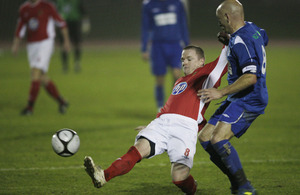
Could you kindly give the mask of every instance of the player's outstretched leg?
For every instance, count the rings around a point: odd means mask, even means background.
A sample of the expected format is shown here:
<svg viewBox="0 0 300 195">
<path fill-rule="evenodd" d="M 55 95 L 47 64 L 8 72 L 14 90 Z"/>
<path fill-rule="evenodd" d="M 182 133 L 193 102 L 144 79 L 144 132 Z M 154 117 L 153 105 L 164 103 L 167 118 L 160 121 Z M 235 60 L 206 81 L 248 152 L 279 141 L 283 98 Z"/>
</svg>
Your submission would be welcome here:
<svg viewBox="0 0 300 195">
<path fill-rule="evenodd" d="M 197 183 L 192 176 L 193 175 L 189 175 L 189 177 L 182 181 L 173 181 L 174 184 L 184 192 L 185 192 L 185 195 L 194 195 L 196 193 L 197 189 Z"/>
<path fill-rule="evenodd" d="M 92 181 L 95 187 L 98 188 L 102 187 L 106 182 L 105 178 L 104 171 L 101 167 L 95 165 L 91 157 L 90 156 L 86 156 L 84 159 L 84 162 L 85 170 L 87 173 L 92 179 Z"/>
<path fill-rule="evenodd" d="M 129 148 L 128 152 L 113 162 L 107 169 L 103 170 L 98 166 L 95 165 L 91 157 L 87 156 L 86 158 L 85 156 L 84 163 L 85 169 L 89 176 L 91 177 L 95 187 L 99 188 L 103 186 L 106 183 L 113 178 L 117 176 L 123 175 L 127 173 L 134 167 L 136 163 L 142 160 L 142 156 L 141 155 L 135 146 L 133 146 Z"/>
</svg>

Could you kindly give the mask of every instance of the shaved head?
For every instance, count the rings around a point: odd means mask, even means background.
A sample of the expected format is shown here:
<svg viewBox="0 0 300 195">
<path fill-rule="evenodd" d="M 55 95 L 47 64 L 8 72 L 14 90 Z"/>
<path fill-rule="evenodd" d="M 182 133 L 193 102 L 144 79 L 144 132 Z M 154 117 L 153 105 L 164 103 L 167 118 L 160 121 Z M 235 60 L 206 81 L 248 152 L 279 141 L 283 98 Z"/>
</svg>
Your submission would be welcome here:
<svg viewBox="0 0 300 195">
<path fill-rule="evenodd" d="M 221 24 L 221 29 L 222 27 L 224 31 L 231 34 L 244 25 L 244 12 L 242 4 L 237 0 L 225 0 L 225 1 L 221 3 L 218 7 L 216 11 L 216 14 Z"/>
<path fill-rule="evenodd" d="M 239 1 L 235 0 L 227 0 L 222 3 L 221 3 L 217 9 L 217 13 L 219 11 L 224 13 L 229 13 L 233 16 L 238 17 L 243 19 L 244 22 L 244 12 L 242 4 Z"/>
</svg>

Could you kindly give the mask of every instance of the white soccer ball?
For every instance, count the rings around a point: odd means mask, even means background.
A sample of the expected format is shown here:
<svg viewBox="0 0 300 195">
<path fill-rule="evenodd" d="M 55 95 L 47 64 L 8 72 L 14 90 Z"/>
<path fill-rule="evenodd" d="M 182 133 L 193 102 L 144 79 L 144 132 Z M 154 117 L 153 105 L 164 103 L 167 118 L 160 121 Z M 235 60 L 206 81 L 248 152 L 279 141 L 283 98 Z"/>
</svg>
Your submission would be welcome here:
<svg viewBox="0 0 300 195">
<path fill-rule="evenodd" d="M 52 137 L 52 147 L 55 153 L 56 153 L 59 155 L 64 157 L 68 157 L 74 155 L 78 150 L 80 145 L 80 141 L 79 137 L 75 131 L 71 129 L 65 128 L 56 132 Z"/>
</svg>

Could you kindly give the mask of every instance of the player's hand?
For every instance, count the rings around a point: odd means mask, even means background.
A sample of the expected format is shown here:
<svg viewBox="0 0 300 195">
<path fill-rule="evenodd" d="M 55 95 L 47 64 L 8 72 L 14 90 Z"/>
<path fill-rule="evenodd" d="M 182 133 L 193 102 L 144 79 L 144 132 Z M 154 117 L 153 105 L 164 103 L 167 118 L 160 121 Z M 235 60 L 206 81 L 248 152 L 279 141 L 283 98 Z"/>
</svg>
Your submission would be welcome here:
<svg viewBox="0 0 300 195">
<path fill-rule="evenodd" d="M 18 52 L 18 45 L 13 44 L 12 48 L 11 49 L 12 54 L 16 56 Z"/>
<path fill-rule="evenodd" d="M 13 45 L 12 46 L 11 51 L 13 55 L 17 55 L 19 48 L 20 42 L 20 38 L 16 37 L 15 37 L 13 41 Z"/>
<path fill-rule="evenodd" d="M 223 31 L 219 32 L 217 35 L 218 41 L 225 45 L 228 45 L 229 43 L 230 35 Z"/>
<path fill-rule="evenodd" d="M 90 33 L 91 26 L 90 21 L 91 20 L 87 17 L 85 17 L 84 19 L 83 17 L 81 28 L 81 32 L 86 35 Z"/>
<path fill-rule="evenodd" d="M 142 55 L 142 59 L 145 61 L 149 61 L 149 52 L 143 52 Z"/>
<path fill-rule="evenodd" d="M 64 51 L 69 52 L 70 52 L 71 48 L 71 44 L 69 39 L 65 39 L 67 40 L 64 40 L 64 44 L 63 45 Z"/>
<path fill-rule="evenodd" d="M 146 128 L 146 126 L 139 126 L 135 128 L 136 131 L 140 131 Z"/>
<path fill-rule="evenodd" d="M 221 91 L 215 88 L 212 88 L 208 89 L 204 89 L 200 90 L 197 92 L 197 96 L 201 98 L 200 99 L 204 101 L 204 103 L 207 103 L 213 100 L 219 99 L 223 97 L 223 95 Z"/>
</svg>

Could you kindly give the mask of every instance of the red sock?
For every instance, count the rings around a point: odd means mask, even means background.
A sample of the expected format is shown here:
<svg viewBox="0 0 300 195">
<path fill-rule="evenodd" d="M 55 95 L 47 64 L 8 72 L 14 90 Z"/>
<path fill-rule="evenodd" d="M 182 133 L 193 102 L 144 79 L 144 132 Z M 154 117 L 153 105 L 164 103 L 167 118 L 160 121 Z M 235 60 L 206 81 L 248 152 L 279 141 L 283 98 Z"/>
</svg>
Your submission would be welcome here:
<svg viewBox="0 0 300 195">
<path fill-rule="evenodd" d="M 104 171 L 106 181 L 108 181 L 113 178 L 127 173 L 134 167 L 136 163 L 140 161 L 142 158 L 136 147 L 132 146 L 125 155 L 124 155 L 120 158 L 119 158 L 111 164 L 111 166 L 105 170 Z"/>
<path fill-rule="evenodd" d="M 36 99 L 39 93 L 40 86 L 40 82 L 39 80 L 37 81 L 33 81 L 32 80 L 30 89 L 29 93 L 28 106 L 29 109 L 32 109 L 34 105 Z"/>
<path fill-rule="evenodd" d="M 178 187 L 185 193 L 188 195 L 194 195 L 196 193 L 197 187 L 197 186 L 194 179 L 190 174 L 189 177 L 186 179 L 182 181 L 173 181 L 174 184 Z"/>
<path fill-rule="evenodd" d="M 48 93 L 60 103 L 62 103 L 60 104 L 64 103 L 63 99 L 61 98 L 57 89 L 55 85 L 52 81 L 49 81 L 45 87 Z"/>
</svg>

